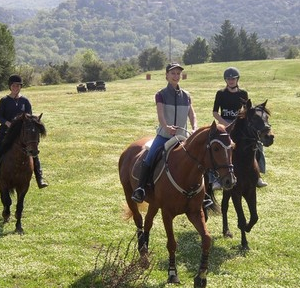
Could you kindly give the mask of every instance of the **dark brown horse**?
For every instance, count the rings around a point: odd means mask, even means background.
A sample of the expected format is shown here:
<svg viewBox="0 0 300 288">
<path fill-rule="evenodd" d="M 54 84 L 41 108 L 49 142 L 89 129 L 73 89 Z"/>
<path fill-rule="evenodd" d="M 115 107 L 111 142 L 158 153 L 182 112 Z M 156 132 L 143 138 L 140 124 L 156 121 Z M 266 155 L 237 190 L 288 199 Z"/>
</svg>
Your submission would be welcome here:
<svg viewBox="0 0 300 288">
<path fill-rule="evenodd" d="M 10 194 L 16 190 L 17 196 L 17 202 L 15 216 L 17 220 L 16 223 L 16 232 L 22 234 L 23 232 L 21 221 L 25 196 L 29 188 L 33 170 L 33 160 L 32 158 L 37 156 L 39 152 L 38 147 L 41 136 L 46 136 L 46 130 L 44 125 L 41 121 L 42 113 L 39 117 L 23 113 L 15 118 L 12 122 L 3 141 L 0 151 L 1 162 L 0 173 L 0 186 L 1 200 L 4 208 L 2 214 L 4 223 L 8 222 L 11 214 L 10 209 L 12 202 Z"/>
<path fill-rule="evenodd" d="M 233 155 L 234 173 L 237 178 L 237 184 L 231 189 L 227 190 L 223 190 L 223 195 L 221 207 L 223 220 L 223 235 L 226 237 L 233 237 L 229 229 L 227 216 L 229 201 L 231 197 L 237 214 L 238 222 L 238 227 L 241 232 L 241 243 L 242 249 L 249 250 L 248 242 L 246 236 L 246 232 L 250 232 L 252 228 L 258 220 L 257 206 L 256 187 L 259 175 L 259 170 L 255 155 L 258 146 L 258 141 L 261 141 L 265 147 L 272 145 L 274 140 L 274 136 L 271 130 L 271 126 L 268 121 L 271 112 L 266 107 L 267 101 L 259 105 L 252 107 L 251 100 L 248 100 L 239 113 L 233 124 L 234 125 L 230 134 L 231 138 L 235 143 L 235 147 L 233 151 Z M 242 204 L 242 196 L 246 201 L 250 214 L 250 219 L 247 223 Z M 212 194 L 212 198 L 215 199 L 210 186 L 208 190 L 208 194 Z"/>
<path fill-rule="evenodd" d="M 208 262 L 209 251 L 211 244 L 211 238 L 206 228 L 205 220 L 202 205 L 205 193 L 204 180 L 204 173 L 209 169 L 217 170 L 222 180 L 223 187 L 230 189 L 235 183 L 231 160 L 231 140 L 228 134 L 231 131 L 229 126 L 226 131 L 223 125 L 217 125 L 214 121 L 211 126 L 200 128 L 185 141 L 181 142 L 169 152 L 167 156 L 162 157 L 160 164 L 163 162 L 162 168 L 160 176 L 153 185 L 146 187 L 146 200 L 149 204 L 144 224 L 137 204 L 131 198 L 133 191 L 137 186 L 137 180 L 133 178 L 133 167 L 142 154 L 145 153 L 145 144 L 150 138 L 145 138 L 131 144 L 122 154 L 119 161 L 119 168 L 120 180 L 124 190 L 127 203 L 134 221 L 137 228 L 138 244 L 138 248 L 141 256 L 147 255 L 148 251 L 149 234 L 153 224 L 153 220 L 159 209 L 161 209 L 163 221 L 167 237 L 167 247 L 169 254 L 168 283 L 179 283 L 175 261 L 176 245 L 173 229 L 173 220 L 177 215 L 185 213 L 189 220 L 200 234 L 202 241 L 202 255 L 198 272 L 194 280 L 194 287 L 205 287 Z"/>
</svg>

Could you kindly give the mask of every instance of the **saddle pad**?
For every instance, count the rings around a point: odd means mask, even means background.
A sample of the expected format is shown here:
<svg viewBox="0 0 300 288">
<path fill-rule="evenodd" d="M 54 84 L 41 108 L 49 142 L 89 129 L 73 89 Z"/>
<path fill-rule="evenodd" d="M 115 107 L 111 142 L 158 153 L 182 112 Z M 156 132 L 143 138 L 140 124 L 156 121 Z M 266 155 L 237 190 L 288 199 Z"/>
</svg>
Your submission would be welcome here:
<svg viewBox="0 0 300 288">
<path fill-rule="evenodd" d="M 173 148 L 177 146 L 179 142 L 184 141 L 187 139 L 183 136 L 179 135 L 175 137 L 173 137 L 165 143 L 163 153 L 160 153 L 157 159 L 154 171 L 153 172 L 153 180 L 154 184 L 157 182 L 161 175 L 165 167 L 165 160 L 167 159 L 170 152 Z M 145 145 L 145 150 L 141 151 L 132 169 L 132 177 L 136 180 L 140 179 L 139 178 L 141 169 L 143 162 L 147 155 L 153 141 L 154 140 L 149 140 Z M 166 155 L 163 158 L 162 155 Z"/>
</svg>

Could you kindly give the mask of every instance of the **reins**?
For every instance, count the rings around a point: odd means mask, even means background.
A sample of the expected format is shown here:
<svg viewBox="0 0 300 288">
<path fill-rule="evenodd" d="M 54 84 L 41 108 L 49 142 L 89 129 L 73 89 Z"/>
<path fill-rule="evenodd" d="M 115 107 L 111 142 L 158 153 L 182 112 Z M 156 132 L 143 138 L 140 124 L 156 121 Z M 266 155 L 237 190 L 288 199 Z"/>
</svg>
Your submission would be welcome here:
<svg viewBox="0 0 300 288">
<path fill-rule="evenodd" d="M 174 136 L 176 138 L 179 144 L 188 156 L 197 164 L 197 168 L 201 171 L 202 168 L 203 170 L 202 175 L 201 180 L 202 178 L 202 182 L 198 184 L 193 187 L 188 191 L 179 186 L 173 177 L 170 171 L 169 166 L 167 159 L 165 154 L 165 168 L 168 178 L 174 187 L 181 193 L 189 198 L 190 198 L 199 193 L 203 189 L 204 185 L 204 175 L 207 171 L 196 157 L 192 155 L 191 154 L 186 148 L 180 140 Z M 209 135 L 206 146 L 206 150 L 208 150 L 210 154 L 211 163 L 213 164 L 213 168 L 216 173 L 218 174 L 217 170 L 221 168 L 228 168 L 233 171 L 233 165 L 219 165 L 221 166 L 216 165 L 216 163 L 211 150 L 211 145 L 216 142 L 222 146 L 225 150 L 231 149 L 231 142 L 227 147 L 220 139 L 214 138 L 212 139 L 211 131 L 210 129 L 209 134 Z M 182 130 L 186 130 L 187 129 L 181 128 Z M 205 156 L 205 152 L 203 156 L 204 157 Z M 225 135 L 225 132 L 224 134 L 221 135 Z M 226 135 L 228 135 L 227 132 Z"/>
</svg>

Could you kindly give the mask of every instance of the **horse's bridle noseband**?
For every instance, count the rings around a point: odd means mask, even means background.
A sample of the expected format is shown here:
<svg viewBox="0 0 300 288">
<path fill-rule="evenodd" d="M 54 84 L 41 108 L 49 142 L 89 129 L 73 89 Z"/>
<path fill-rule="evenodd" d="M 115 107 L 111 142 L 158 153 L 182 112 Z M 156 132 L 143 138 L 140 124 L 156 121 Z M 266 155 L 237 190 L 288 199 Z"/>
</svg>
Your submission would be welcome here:
<svg viewBox="0 0 300 288">
<path fill-rule="evenodd" d="M 20 142 L 21 146 L 22 152 L 28 156 L 36 157 L 39 153 L 39 150 L 35 151 L 38 153 L 36 155 L 32 155 L 31 151 L 27 148 L 32 144 L 36 145 L 37 147 L 40 141 L 39 134 L 39 132 L 35 132 L 36 127 L 30 123 L 31 125 L 26 124 L 28 123 L 24 123 L 22 127 L 22 137 L 20 137 L 24 140 Z M 34 134 L 35 137 L 34 137 L 30 139 L 26 139 L 28 138 L 26 135 L 26 130 L 31 130 L 30 134 Z"/>
</svg>

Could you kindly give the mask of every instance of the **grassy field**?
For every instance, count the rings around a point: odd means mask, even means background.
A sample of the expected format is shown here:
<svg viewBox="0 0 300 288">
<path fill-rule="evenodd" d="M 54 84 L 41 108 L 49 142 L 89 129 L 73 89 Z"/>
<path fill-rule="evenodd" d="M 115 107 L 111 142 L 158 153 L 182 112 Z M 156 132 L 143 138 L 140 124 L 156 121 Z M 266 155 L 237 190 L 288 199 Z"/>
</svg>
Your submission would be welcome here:
<svg viewBox="0 0 300 288">
<path fill-rule="evenodd" d="M 135 231 L 133 221 L 126 222 L 121 218 L 125 200 L 118 176 L 118 159 L 122 151 L 133 141 L 145 135 L 155 135 L 155 128 L 157 124 L 154 99 L 155 92 L 166 85 L 164 71 L 151 72 L 151 80 L 146 80 L 145 74 L 132 79 L 107 83 L 107 91 L 78 94 L 75 85 L 48 86 L 23 89 L 23 93 L 32 101 L 35 115 L 44 112 L 43 119 L 48 131 L 47 137 L 40 144 L 40 157 L 46 177 L 50 184 L 48 188 L 39 191 L 34 179 L 25 201 L 23 224 L 24 236 L 14 234 L 15 220 L 5 225 L 0 222 L 0 288 L 66 287 L 79 288 L 92 287 L 96 259 L 101 247 L 118 246 L 121 240 L 120 254 L 124 252 Z M 215 92 L 224 86 L 222 76 L 225 68 L 232 65 L 238 67 L 241 73 L 240 86 L 247 90 L 255 105 L 268 99 L 267 107 L 273 112 L 270 119 L 275 137 L 275 143 L 265 150 L 267 162 L 267 172 L 264 178 L 270 185 L 258 191 L 258 210 L 260 219 L 247 238 L 251 249 L 247 254 L 239 252 L 240 236 L 232 203 L 229 212 L 229 222 L 234 235 L 234 239 L 224 239 L 221 234 L 222 226 L 220 215 L 211 217 L 207 224 L 213 238 L 208 279 L 208 288 L 263 287 L 282 287 L 297 288 L 300 282 L 300 212 L 300 152 L 299 148 L 300 60 L 273 60 L 195 65 L 186 67 L 187 79 L 181 81 L 181 86 L 191 92 L 199 126 L 212 123 L 212 109 Z M 193 287 L 193 277 L 198 268 L 200 251 L 200 239 L 192 226 L 183 215 L 177 217 L 174 224 L 179 247 L 177 260 L 179 276 L 182 283 L 179 287 Z M 153 256 L 154 266 L 145 288 L 166 287 L 168 258 L 165 234 L 160 213 L 155 220 L 150 240 Z M 101 266 L 102 256 L 97 265 Z"/>
</svg>

